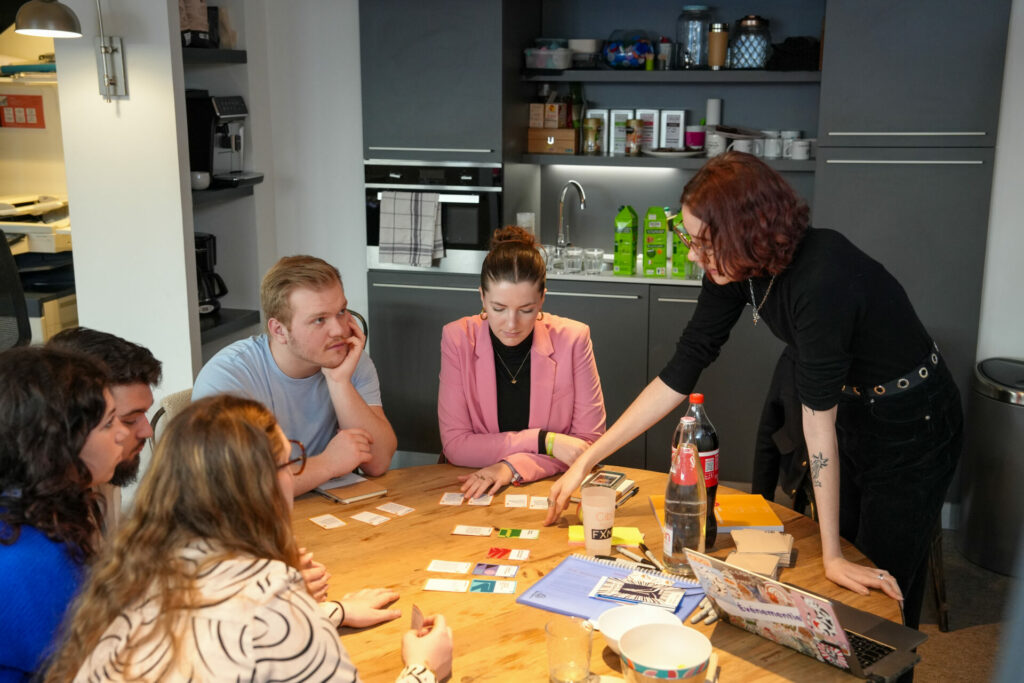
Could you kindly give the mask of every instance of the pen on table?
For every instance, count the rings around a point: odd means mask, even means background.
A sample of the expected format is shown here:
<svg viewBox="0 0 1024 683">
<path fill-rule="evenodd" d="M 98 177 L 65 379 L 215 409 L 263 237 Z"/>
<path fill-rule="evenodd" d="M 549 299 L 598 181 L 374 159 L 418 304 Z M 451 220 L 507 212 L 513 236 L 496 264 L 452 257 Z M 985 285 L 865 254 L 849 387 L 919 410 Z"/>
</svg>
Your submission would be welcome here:
<svg viewBox="0 0 1024 683">
<path fill-rule="evenodd" d="M 639 545 L 640 549 L 649 560 L 662 572 L 666 571 L 665 566 L 659 561 L 645 544 L 641 541 Z"/>
<path fill-rule="evenodd" d="M 634 562 L 646 566 L 653 566 L 648 560 L 636 554 L 620 545 L 613 546 L 617 551 Z"/>
<path fill-rule="evenodd" d="M 634 565 L 640 568 L 644 568 L 649 569 L 650 565 L 645 563 L 643 564 L 636 562 L 628 560 L 623 560 L 619 558 L 609 555 L 595 555 L 594 557 L 598 559 L 606 560 L 618 563 L 626 564 L 630 565 Z"/>
<path fill-rule="evenodd" d="M 616 502 L 615 507 L 617 508 L 619 507 L 639 492 L 639 486 L 635 486 L 634 488 L 629 491 L 626 495 Z"/>
</svg>

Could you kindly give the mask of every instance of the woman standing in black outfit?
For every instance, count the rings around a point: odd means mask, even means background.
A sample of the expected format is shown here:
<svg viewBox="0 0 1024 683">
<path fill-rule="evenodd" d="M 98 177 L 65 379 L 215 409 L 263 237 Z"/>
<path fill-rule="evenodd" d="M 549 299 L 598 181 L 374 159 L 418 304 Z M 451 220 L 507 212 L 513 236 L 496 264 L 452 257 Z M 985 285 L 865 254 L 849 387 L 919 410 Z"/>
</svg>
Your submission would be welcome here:
<svg viewBox="0 0 1024 683">
<path fill-rule="evenodd" d="M 865 595 L 872 587 L 904 602 L 905 623 L 916 627 L 920 613 L 928 548 L 963 441 L 959 390 L 900 284 L 880 265 L 835 231 L 808 228 L 808 208 L 778 174 L 752 155 L 732 152 L 710 160 L 686 185 L 682 194 L 683 239 L 690 244 L 689 258 L 701 264 L 706 272 L 695 313 L 679 339 L 674 357 L 611 428 L 576 460 L 552 489 L 548 523 L 554 522 L 589 469 L 673 410 L 693 388 L 702 370 L 714 361 L 734 324 L 763 323 L 795 353 L 796 382 L 819 517 L 825 575 L 835 583 Z M 859 565 L 842 558 L 840 535 L 853 542 L 880 570 Z M 750 304 L 752 320 L 744 322 L 746 305 Z"/>
</svg>

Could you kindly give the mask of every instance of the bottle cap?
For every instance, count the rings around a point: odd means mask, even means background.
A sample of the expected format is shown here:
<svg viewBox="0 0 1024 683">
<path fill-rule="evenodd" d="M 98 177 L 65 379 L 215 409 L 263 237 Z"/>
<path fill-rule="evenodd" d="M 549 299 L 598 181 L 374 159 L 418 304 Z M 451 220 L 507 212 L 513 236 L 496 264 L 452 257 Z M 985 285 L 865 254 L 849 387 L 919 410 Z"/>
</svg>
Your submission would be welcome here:
<svg viewBox="0 0 1024 683">
<path fill-rule="evenodd" d="M 691 393 L 689 397 L 690 403 L 701 404 L 704 402 L 704 395 L 700 393 Z"/>
</svg>

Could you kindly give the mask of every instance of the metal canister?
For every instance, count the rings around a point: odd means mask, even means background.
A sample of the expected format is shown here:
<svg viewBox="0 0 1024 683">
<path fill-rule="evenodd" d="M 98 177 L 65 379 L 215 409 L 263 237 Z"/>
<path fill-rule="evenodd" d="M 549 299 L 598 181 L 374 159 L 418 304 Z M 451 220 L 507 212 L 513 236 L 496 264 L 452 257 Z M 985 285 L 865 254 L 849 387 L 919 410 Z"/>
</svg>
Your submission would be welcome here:
<svg viewBox="0 0 1024 683">
<path fill-rule="evenodd" d="M 644 122 L 640 119 L 630 119 L 626 121 L 626 131 L 625 154 L 629 156 L 639 156 L 641 153 L 641 148 L 642 134 Z"/>
<path fill-rule="evenodd" d="M 765 69 L 771 52 L 771 39 L 768 19 L 755 15 L 747 15 L 738 21 L 731 50 L 730 66 L 734 69 Z"/>
<path fill-rule="evenodd" d="M 709 25 L 708 44 L 708 65 L 713 70 L 719 70 L 725 67 L 728 48 L 728 26 L 726 23 L 714 22 Z"/>
</svg>

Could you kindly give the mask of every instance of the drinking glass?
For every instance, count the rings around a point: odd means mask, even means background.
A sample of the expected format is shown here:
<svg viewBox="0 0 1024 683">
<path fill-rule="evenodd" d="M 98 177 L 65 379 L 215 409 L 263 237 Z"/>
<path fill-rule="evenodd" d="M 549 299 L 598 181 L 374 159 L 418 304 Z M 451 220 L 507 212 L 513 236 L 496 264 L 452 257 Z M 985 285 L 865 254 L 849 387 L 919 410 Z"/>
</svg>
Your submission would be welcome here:
<svg viewBox="0 0 1024 683">
<path fill-rule="evenodd" d="M 560 616 L 548 622 L 545 627 L 549 666 L 549 683 L 582 683 L 589 680 L 590 660 L 592 646 L 591 642 L 593 629 L 589 621 L 576 618 Z"/>
<path fill-rule="evenodd" d="M 586 248 L 584 251 L 584 272 L 588 275 L 597 275 L 602 272 L 604 264 L 604 250 L 600 248 Z"/>
<path fill-rule="evenodd" d="M 583 249 L 579 247 L 566 247 L 564 251 L 564 269 L 566 273 L 580 273 L 583 268 Z"/>
</svg>

